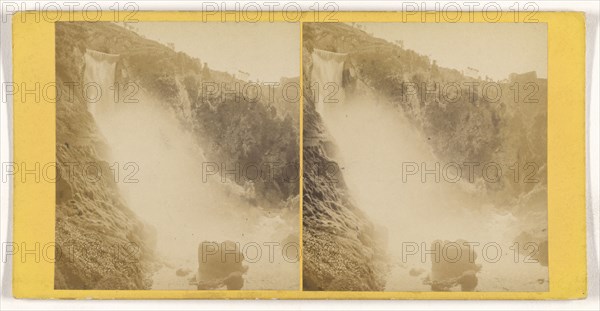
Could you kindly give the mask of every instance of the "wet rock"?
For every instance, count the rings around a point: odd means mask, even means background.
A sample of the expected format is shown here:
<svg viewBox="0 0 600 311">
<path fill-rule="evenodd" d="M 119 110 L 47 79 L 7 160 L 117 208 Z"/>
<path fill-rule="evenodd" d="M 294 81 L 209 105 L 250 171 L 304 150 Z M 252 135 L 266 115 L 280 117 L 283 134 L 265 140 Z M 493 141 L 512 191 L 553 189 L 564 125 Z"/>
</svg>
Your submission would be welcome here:
<svg viewBox="0 0 600 311">
<path fill-rule="evenodd" d="M 241 290 L 244 284 L 243 274 L 240 272 L 234 272 L 225 278 L 223 282 L 226 286 L 228 290 Z"/>
<path fill-rule="evenodd" d="M 176 275 L 180 277 L 184 277 L 188 275 L 192 272 L 190 269 L 185 268 L 181 268 L 176 270 Z"/>
<path fill-rule="evenodd" d="M 465 272 L 464 272 L 462 276 L 458 279 L 457 283 L 461 285 L 461 291 L 474 291 L 478 283 L 478 279 L 476 275 L 476 271 L 470 270 Z"/>
<path fill-rule="evenodd" d="M 228 289 L 242 289 L 244 282 L 243 275 L 247 272 L 248 267 L 243 265 L 244 257 L 240 249 L 240 244 L 232 241 L 225 241 L 220 243 L 204 241 L 198 246 L 198 269 L 196 277 L 198 288 L 200 290 L 217 289 L 225 285 Z"/>
<path fill-rule="evenodd" d="M 545 230 L 532 230 L 528 231 L 523 231 L 513 240 L 518 243 L 519 249 L 519 255 L 523 256 L 524 260 L 531 261 L 537 261 L 540 265 L 544 266 L 548 266 L 548 244 L 546 232 Z"/>
<path fill-rule="evenodd" d="M 415 277 L 416 277 L 424 273 L 425 271 L 425 269 L 421 268 L 411 268 L 409 272 L 409 275 Z"/>
<path fill-rule="evenodd" d="M 473 249 L 466 246 L 462 240 L 454 241 L 433 241 L 432 246 L 438 253 L 439 261 L 432 260 L 432 268 L 430 278 L 432 291 L 448 291 L 453 287 L 460 285 L 462 291 L 472 291 L 476 288 L 478 281 L 476 274 L 480 271 L 481 266 L 475 263 L 477 256 Z"/>
</svg>

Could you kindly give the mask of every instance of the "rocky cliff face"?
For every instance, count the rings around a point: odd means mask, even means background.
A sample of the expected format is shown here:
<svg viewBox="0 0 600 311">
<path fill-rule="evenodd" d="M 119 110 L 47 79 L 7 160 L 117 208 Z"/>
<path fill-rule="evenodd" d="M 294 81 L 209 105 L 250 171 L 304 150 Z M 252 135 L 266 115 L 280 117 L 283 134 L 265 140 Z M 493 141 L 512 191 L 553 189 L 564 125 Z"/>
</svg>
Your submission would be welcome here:
<svg viewBox="0 0 600 311">
<path fill-rule="evenodd" d="M 85 65 L 81 48 L 74 47 L 72 43 L 84 44 L 85 29 L 74 24 L 68 25 L 57 23 L 56 30 L 56 81 L 61 95 L 57 101 L 56 137 L 58 176 L 56 186 L 56 242 L 61 248 L 55 268 L 55 289 L 148 289 L 151 284 L 149 274 L 153 260 L 153 242 L 155 238 L 153 229 L 139 220 L 123 201 L 112 173 L 111 163 L 107 162 L 107 148 L 87 108 L 87 102 L 83 95 L 83 69 Z"/>
<path fill-rule="evenodd" d="M 310 92 L 304 92 L 304 124 L 305 146 L 303 152 L 304 163 L 303 214 L 303 282 L 305 290 L 354 291 L 379 291 L 384 288 L 385 254 L 383 234 L 353 202 L 343 179 L 343 175 L 334 159 L 335 147 L 330 140 L 315 109 Z"/>
<path fill-rule="evenodd" d="M 355 204 L 344 181 L 344 176 L 336 160 L 338 152 L 335 143 L 325 127 L 322 119 L 315 107 L 315 93 L 309 90 L 312 62 L 310 52 L 306 47 L 314 42 L 304 41 L 303 62 L 304 84 L 304 142 L 303 157 L 304 161 L 303 214 L 303 290 L 350 291 L 379 291 L 384 290 L 385 282 L 384 274 L 386 269 L 385 248 L 386 243 L 384 230 L 376 227 L 362 211 Z"/>
</svg>

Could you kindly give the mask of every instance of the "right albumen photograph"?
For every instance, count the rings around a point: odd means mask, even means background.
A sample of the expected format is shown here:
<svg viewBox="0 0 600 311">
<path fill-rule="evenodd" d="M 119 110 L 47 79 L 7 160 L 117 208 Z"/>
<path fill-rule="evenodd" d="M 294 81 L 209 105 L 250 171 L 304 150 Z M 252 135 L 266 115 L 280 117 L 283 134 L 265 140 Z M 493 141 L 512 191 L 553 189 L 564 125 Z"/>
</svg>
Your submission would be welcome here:
<svg viewBox="0 0 600 311">
<path fill-rule="evenodd" d="M 549 290 L 547 216 L 547 24 L 539 23 L 303 23 L 303 85 L 303 289 L 315 291 L 417 291 L 543 292 Z"/>
</svg>

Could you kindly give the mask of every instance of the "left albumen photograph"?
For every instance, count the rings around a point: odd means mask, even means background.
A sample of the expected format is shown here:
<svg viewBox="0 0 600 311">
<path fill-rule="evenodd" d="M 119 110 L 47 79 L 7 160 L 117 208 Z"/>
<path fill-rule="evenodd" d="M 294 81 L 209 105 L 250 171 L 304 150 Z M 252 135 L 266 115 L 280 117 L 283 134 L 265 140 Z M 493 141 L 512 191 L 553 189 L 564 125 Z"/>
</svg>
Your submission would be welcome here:
<svg viewBox="0 0 600 311">
<path fill-rule="evenodd" d="M 61 95 L 56 103 L 56 158 L 57 164 L 55 241 L 59 245 L 54 275 L 54 289 L 259 290 L 298 290 L 300 286 L 299 134 L 300 100 L 300 25 L 296 23 L 145 22 L 127 23 L 94 22 L 58 22 L 55 30 L 56 84 Z"/>
</svg>

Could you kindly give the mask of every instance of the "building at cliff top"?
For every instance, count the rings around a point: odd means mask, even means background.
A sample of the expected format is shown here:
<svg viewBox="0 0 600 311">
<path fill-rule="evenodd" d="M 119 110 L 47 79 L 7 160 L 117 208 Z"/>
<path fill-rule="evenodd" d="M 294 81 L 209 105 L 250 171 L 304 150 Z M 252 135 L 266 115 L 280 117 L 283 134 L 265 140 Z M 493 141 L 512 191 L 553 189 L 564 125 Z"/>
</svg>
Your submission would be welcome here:
<svg viewBox="0 0 600 311">
<path fill-rule="evenodd" d="M 536 81 L 537 79 L 537 72 L 535 71 L 530 71 L 532 72 L 521 73 L 523 74 L 511 73 L 509 77 L 510 82 L 523 82 Z"/>
</svg>

